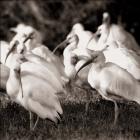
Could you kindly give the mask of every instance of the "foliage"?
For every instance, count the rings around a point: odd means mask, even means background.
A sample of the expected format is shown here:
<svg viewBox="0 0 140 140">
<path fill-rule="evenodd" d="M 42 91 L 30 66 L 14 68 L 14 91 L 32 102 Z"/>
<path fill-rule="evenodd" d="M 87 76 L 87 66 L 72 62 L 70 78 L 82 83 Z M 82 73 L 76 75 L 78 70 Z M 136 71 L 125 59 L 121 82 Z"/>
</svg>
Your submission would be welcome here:
<svg viewBox="0 0 140 140">
<path fill-rule="evenodd" d="M 138 34 L 139 24 L 138 18 L 140 11 L 137 2 L 133 2 L 129 0 L 102 0 L 2 0 L 0 3 L 0 33 L 1 31 L 0 37 L 1 41 L 3 39 L 10 40 L 12 36 L 9 31 L 10 27 L 16 26 L 17 24 L 22 22 L 30 25 L 34 27 L 39 30 L 42 34 L 44 42 L 47 45 L 52 49 L 59 43 L 64 39 L 74 23 L 79 22 L 83 23 L 86 29 L 93 31 L 95 31 L 98 25 L 101 24 L 101 20 L 103 11 L 109 11 L 111 15 L 112 20 L 116 22 L 119 17 L 119 21 L 123 22 L 127 29 L 133 33 L 138 40 L 139 32 Z"/>
</svg>

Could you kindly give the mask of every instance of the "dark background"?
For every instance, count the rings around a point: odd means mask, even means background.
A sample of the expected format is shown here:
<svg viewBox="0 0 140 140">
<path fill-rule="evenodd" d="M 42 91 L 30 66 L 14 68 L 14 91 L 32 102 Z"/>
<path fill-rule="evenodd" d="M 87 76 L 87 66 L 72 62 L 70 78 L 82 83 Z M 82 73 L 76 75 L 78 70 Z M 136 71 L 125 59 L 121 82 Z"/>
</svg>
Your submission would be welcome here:
<svg viewBox="0 0 140 140">
<path fill-rule="evenodd" d="M 140 32 L 140 24 L 139 20 L 140 14 L 140 5 L 138 0 L 81 0 L 1 0 L 0 3 L 0 40 L 5 40 L 10 41 L 13 35 L 9 32 L 9 28 L 15 26 L 19 23 L 24 23 L 32 26 L 41 31 L 43 37 L 43 41 L 51 50 L 64 39 L 70 30 L 73 24 L 77 22 L 81 22 L 85 27 L 85 29 L 90 30 L 94 32 L 97 28 L 97 26 L 101 24 L 102 14 L 104 11 L 108 11 L 111 14 L 112 22 L 116 23 L 121 22 L 126 30 L 132 33 L 135 37 L 138 43 L 140 44 L 140 38 L 139 40 Z"/>
</svg>

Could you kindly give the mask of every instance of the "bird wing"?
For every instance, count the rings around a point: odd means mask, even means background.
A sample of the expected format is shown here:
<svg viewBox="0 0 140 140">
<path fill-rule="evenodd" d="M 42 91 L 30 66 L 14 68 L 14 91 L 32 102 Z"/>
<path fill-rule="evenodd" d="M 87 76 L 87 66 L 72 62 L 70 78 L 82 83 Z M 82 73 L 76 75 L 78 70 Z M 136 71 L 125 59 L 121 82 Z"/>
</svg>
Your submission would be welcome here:
<svg viewBox="0 0 140 140">
<path fill-rule="evenodd" d="M 136 79 L 124 69 L 123 69 L 118 66 L 113 64 L 112 66 L 112 63 L 110 68 L 110 63 L 109 66 L 106 67 L 109 67 L 109 71 L 108 69 L 104 70 L 107 71 L 111 80 L 110 80 L 109 84 L 107 88 L 107 92 L 109 93 L 113 93 L 113 94 L 124 98 L 129 100 L 133 100 L 135 95 L 135 86 L 137 83 Z"/>
<path fill-rule="evenodd" d="M 64 81 L 62 81 L 61 76 L 60 70 L 58 70 L 55 64 L 56 63 L 49 63 L 40 57 L 36 55 L 30 54 L 32 55 L 25 55 L 25 56 L 29 62 L 36 64 L 40 66 L 40 71 L 43 67 L 43 69 L 46 69 L 46 71 L 50 71 L 49 72 L 52 76 L 53 77 L 57 79 L 58 83 L 57 85 L 61 85 L 59 84 L 63 85 L 64 83 Z M 28 66 L 26 67 L 29 69 L 30 69 Z M 45 70 L 42 71 L 45 72 Z M 38 66 L 37 68 L 39 68 Z M 36 65 L 35 66 L 36 68 Z"/>
<path fill-rule="evenodd" d="M 59 101 L 56 93 L 59 92 L 58 89 L 58 82 L 55 80 L 53 75 L 50 75 L 49 71 L 45 68 L 43 68 L 39 65 L 29 62 L 25 62 L 27 63 L 23 63 L 21 67 L 21 78 L 23 90 L 23 99 L 20 91 L 19 94 L 17 98 L 17 103 L 19 103 L 26 108 L 26 109 L 35 113 L 40 117 L 43 118 L 48 118 L 55 122 L 58 120 L 56 118 L 60 119 L 59 118 L 59 114 L 62 114 L 63 112 Z M 30 68 L 29 66 L 30 64 Z"/>
<path fill-rule="evenodd" d="M 59 117 L 58 113 L 61 114 L 62 114 L 63 111 L 62 110 L 60 103 L 56 94 L 56 92 L 50 84 L 48 83 L 41 82 L 41 80 L 39 80 L 40 83 L 38 87 L 37 84 L 35 89 L 30 92 L 30 97 L 29 95 L 27 100 L 28 104 L 28 107 L 31 111 L 35 113 L 42 118 L 48 118 L 52 120 L 53 122 L 54 120 L 58 115 Z M 41 87 L 41 88 L 39 87 L 40 85 Z"/>
<path fill-rule="evenodd" d="M 126 48 L 137 51 L 138 49 L 139 51 L 139 46 L 136 41 L 134 37 L 129 33 L 126 31 L 121 27 L 117 25 L 112 24 L 112 26 L 110 28 L 110 36 L 109 34 L 110 38 L 112 35 L 113 40 L 117 42 L 119 44 L 121 44 L 125 46 Z"/>
</svg>

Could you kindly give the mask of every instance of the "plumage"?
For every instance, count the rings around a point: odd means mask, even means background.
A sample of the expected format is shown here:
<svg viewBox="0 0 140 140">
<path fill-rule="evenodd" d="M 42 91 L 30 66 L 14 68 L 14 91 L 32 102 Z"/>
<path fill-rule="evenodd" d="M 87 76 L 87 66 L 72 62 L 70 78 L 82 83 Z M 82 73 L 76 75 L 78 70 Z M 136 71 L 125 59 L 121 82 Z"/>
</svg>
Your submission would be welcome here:
<svg viewBox="0 0 140 140">
<path fill-rule="evenodd" d="M 81 23 L 77 23 L 75 24 L 74 24 L 71 31 L 67 36 L 67 38 L 74 36 L 72 35 L 77 35 L 79 39 L 79 41 L 77 45 L 78 50 L 79 49 L 83 49 L 87 47 L 87 44 L 88 42 L 91 38 L 93 34 L 92 32 L 85 30 L 82 24 Z"/>
<path fill-rule="evenodd" d="M 52 121 L 57 122 L 57 117 L 59 120 L 59 114 L 63 113 L 60 103 L 57 96 L 57 92 L 62 91 L 63 87 L 59 81 L 48 68 L 42 65 L 41 65 L 28 61 L 21 64 L 17 62 L 14 63 L 13 68 L 10 69 L 10 74 L 9 78 L 7 82 L 7 92 L 11 99 L 22 106 L 29 111 L 36 113 L 39 117 L 44 119 L 47 118 L 51 119 Z M 23 98 L 22 95 L 21 88 L 19 79 L 21 75 L 22 86 L 23 90 Z M 19 67 L 20 69 L 20 76 L 19 73 Z M 14 59 L 17 60 L 17 59 L 18 58 Z"/>
<path fill-rule="evenodd" d="M 140 56 L 136 55 L 138 54 L 136 53 L 135 52 L 124 47 L 117 46 L 117 44 L 115 44 L 114 42 L 110 44 L 108 48 L 104 49 L 103 53 L 104 53 L 106 60 L 106 62 L 111 62 L 120 66 L 120 67 L 125 69 L 131 74 L 138 80 L 140 80 Z"/>
<path fill-rule="evenodd" d="M 128 49 L 132 50 L 138 53 L 139 55 L 140 53 L 140 48 L 134 37 L 128 32 L 125 30 L 124 29 L 124 28 L 117 24 L 111 24 L 110 21 L 110 15 L 107 13 L 103 13 L 103 21 L 102 25 L 99 26 L 96 33 L 98 35 L 100 35 L 98 39 L 98 46 L 102 48 L 102 49 L 107 45 L 108 45 L 113 42 L 117 43 L 119 46 L 124 47 Z"/>
<path fill-rule="evenodd" d="M 126 32 L 123 28 L 118 25 L 110 24 L 110 19 L 106 20 L 104 18 L 103 23 L 99 28 L 98 27 L 97 33 L 94 34 L 91 40 L 88 45 L 88 48 L 95 51 L 103 51 L 104 54 L 106 59 L 106 62 L 111 62 L 118 65 L 122 68 L 125 69 L 131 74 L 138 80 L 140 80 L 140 57 L 138 51 L 139 53 L 140 49 L 133 36 Z M 108 14 L 106 17 L 106 18 L 110 18 Z M 98 38 L 96 34 L 98 34 L 100 35 Z M 128 37 L 129 36 L 131 37 Z"/>
<path fill-rule="evenodd" d="M 81 67 L 78 71 L 88 64 L 93 63 L 89 71 L 88 76 L 88 81 L 91 86 L 95 89 L 107 100 L 113 101 L 115 104 L 115 112 L 117 111 L 117 107 L 115 99 L 118 98 L 126 99 L 131 101 L 135 101 L 140 104 L 140 92 L 139 94 L 140 89 L 140 85 L 138 81 L 128 72 L 124 69 L 117 65 L 109 62 L 105 63 L 105 58 L 103 52 L 100 51 L 96 52 L 94 51 L 93 53 L 91 50 L 91 54 L 92 54 L 90 59 L 87 59 L 88 63 Z M 116 123 L 117 116 L 116 114 L 115 117 L 115 121 Z"/>
</svg>

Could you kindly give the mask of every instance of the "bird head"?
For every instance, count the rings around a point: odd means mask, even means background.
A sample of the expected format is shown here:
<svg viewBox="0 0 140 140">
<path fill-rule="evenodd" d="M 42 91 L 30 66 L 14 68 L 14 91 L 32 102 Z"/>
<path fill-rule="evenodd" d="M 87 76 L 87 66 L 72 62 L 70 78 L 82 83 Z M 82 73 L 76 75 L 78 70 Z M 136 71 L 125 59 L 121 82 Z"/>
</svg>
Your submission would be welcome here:
<svg viewBox="0 0 140 140">
<path fill-rule="evenodd" d="M 61 48 L 65 48 L 66 47 L 70 44 L 74 42 L 76 42 L 77 45 L 79 41 L 79 40 L 78 36 L 75 34 L 72 36 L 67 37 L 63 42 L 62 42 L 58 45 L 57 45 L 53 51 L 54 54 L 57 50 L 57 49 Z"/>
<path fill-rule="evenodd" d="M 10 29 L 10 31 L 12 31 L 16 33 L 16 36 L 18 36 L 19 41 L 22 40 L 23 40 L 29 36 L 32 38 L 28 39 L 28 42 L 27 40 L 25 45 L 28 46 L 28 47 L 30 50 L 34 48 L 36 45 L 37 44 L 43 43 L 42 42 L 42 37 L 41 33 L 31 26 L 23 24 L 24 23 L 21 23 L 19 24 L 15 27 Z M 31 35 L 32 33 L 32 37 Z"/>
<path fill-rule="evenodd" d="M 10 47 L 5 59 L 5 63 L 6 63 L 8 56 L 16 49 L 17 49 L 17 53 L 22 54 L 25 48 L 24 42 L 25 44 L 28 40 L 33 38 L 34 33 L 31 33 L 27 36 L 26 34 L 23 39 L 22 37 L 21 40 L 22 41 L 21 43 L 18 39 L 13 42 L 10 43 Z M 19 46 L 19 47 L 16 46 L 20 45 Z"/>
<path fill-rule="evenodd" d="M 94 51 L 87 49 L 88 54 L 89 52 L 90 57 L 80 56 L 79 55 L 79 59 L 84 59 L 86 61 L 77 71 L 75 77 L 76 78 L 79 72 L 85 67 L 92 63 L 100 63 L 98 62 L 103 63 L 105 62 L 105 57 L 102 51 Z"/>
<path fill-rule="evenodd" d="M 78 60 L 79 60 L 77 55 L 72 53 L 71 60 L 71 64 L 75 66 L 77 64 Z"/>
<path fill-rule="evenodd" d="M 102 23 L 98 28 L 95 34 L 99 39 L 101 35 L 108 34 L 110 25 L 110 16 L 108 12 L 104 12 L 103 15 Z"/>
<path fill-rule="evenodd" d="M 84 30 L 84 26 L 80 23 L 77 23 L 73 25 L 72 30 L 76 31 L 74 32 L 76 33 L 78 31 L 83 31 Z"/>
</svg>

